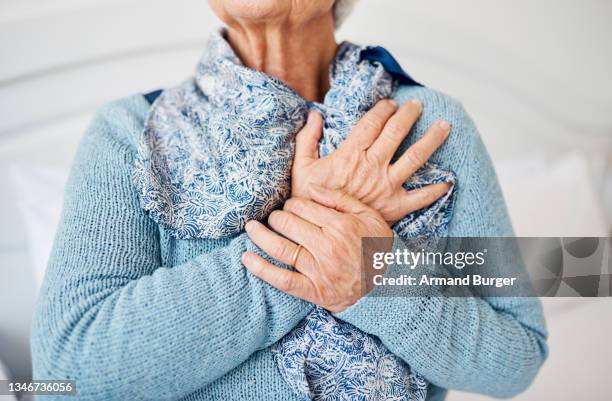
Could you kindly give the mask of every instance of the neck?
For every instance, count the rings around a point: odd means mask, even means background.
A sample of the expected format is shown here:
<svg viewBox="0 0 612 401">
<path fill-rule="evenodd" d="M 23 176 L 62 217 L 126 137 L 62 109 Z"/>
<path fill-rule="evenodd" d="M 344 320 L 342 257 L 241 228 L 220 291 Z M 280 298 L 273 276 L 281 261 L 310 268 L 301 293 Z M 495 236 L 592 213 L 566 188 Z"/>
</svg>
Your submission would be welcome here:
<svg viewBox="0 0 612 401">
<path fill-rule="evenodd" d="M 322 101 L 329 88 L 329 67 L 335 56 L 337 46 L 335 40 L 333 22 L 330 18 L 319 18 L 299 26 L 290 26 L 290 24 L 234 24 L 228 28 L 228 40 L 234 50 L 246 66 L 266 73 L 282 81 L 308 101 Z"/>
</svg>

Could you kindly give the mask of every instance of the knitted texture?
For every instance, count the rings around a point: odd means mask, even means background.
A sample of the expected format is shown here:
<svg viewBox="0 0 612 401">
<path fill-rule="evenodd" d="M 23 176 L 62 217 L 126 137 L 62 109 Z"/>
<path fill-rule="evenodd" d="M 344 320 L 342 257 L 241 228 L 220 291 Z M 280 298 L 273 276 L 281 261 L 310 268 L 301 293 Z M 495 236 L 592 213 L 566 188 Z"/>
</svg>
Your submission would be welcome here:
<svg viewBox="0 0 612 401">
<path fill-rule="evenodd" d="M 194 76 L 176 87 L 169 88 L 152 104 L 142 136 L 134 170 L 134 179 L 141 205 L 153 220 L 179 239 L 222 238 L 239 234 L 248 220 L 263 220 L 289 197 L 291 165 L 294 157 L 295 135 L 304 124 L 309 108 L 319 110 L 325 122 L 319 145 L 320 156 L 324 157 L 338 148 L 364 114 L 380 100 L 390 97 L 398 83 L 381 63 L 365 58 L 372 49 L 345 42 L 339 45 L 336 55 L 329 68 L 330 87 L 322 103 L 308 101 L 280 81 L 262 72 L 245 67 L 226 39 L 226 31 L 211 34 Z M 428 383 L 377 340 L 348 323 L 336 320 L 329 312 L 317 307 L 290 333 L 271 347 L 281 374 L 296 393 L 320 401 L 341 399 L 348 393 L 354 401 L 424 401 Z M 454 175 L 427 163 L 403 185 L 408 191 L 434 183 L 447 182 L 452 185 L 447 194 L 432 205 L 410 214 L 395 225 L 393 230 L 403 237 L 443 236 L 451 219 L 454 196 Z"/>
<path fill-rule="evenodd" d="M 297 400 L 280 375 L 268 348 L 295 327 L 314 306 L 278 291 L 249 274 L 239 261 L 243 251 L 256 249 L 244 234 L 228 239 L 179 240 L 171 236 L 153 222 L 140 207 L 130 176 L 138 139 L 150 106 L 139 94 L 101 108 L 81 143 L 66 190 L 64 211 L 35 314 L 32 331 L 32 353 L 35 378 L 69 378 L 77 380 L 78 400 Z M 497 396 L 510 396 L 523 390 L 532 380 L 546 356 L 546 329 L 538 299 L 380 298 L 366 297 L 337 317 L 379 338 L 388 348 L 431 382 L 427 398 L 431 400 L 444 399 L 445 389 L 454 388 Z M 458 103 L 435 91 L 419 87 L 399 88 L 394 97 L 400 104 L 415 97 L 424 103 L 424 112 L 408 142 L 413 143 L 438 118 L 446 118 L 454 128 L 446 144 L 430 160 L 456 173 L 458 182 L 454 215 L 449 227 L 449 236 L 512 236 L 512 230 L 491 163 L 473 123 Z"/>
</svg>

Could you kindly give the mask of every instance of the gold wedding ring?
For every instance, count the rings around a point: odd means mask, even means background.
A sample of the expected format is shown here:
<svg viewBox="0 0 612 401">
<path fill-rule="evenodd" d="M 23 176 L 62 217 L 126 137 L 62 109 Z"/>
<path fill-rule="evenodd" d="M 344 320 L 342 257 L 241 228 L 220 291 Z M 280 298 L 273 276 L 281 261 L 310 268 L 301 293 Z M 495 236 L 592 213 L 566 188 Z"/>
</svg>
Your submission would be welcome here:
<svg viewBox="0 0 612 401">
<path fill-rule="evenodd" d="M 302 245 L 298 245 L 293 254 L 292 259 L 291 266 L 295 267 L 300 252 L 303 247 Z"/>
</svg>

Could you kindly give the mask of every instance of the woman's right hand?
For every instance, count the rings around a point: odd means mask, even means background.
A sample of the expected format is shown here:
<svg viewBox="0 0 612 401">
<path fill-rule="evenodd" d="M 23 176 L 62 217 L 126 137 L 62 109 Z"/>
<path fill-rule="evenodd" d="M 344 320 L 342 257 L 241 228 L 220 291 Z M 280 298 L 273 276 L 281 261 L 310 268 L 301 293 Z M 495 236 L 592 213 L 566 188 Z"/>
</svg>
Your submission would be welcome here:
<svg viewBox="0 0 612 401">
<path fill-rule="evenodd" d="M 292 171 L 292 197 L 308 198 L 309 187 L 316 185 L 344 192 L 378 211 L 388 223 L 394 223 L 409 214 L 432 204 L 449 190 L 449 183 L 434 184 L 412 191 L 406 191 L 402 186 L 429 158 L 444 142 L 452 129 L 446 121 L 440 120 L 433 124 L 421 139 L 415 143 L 392 164 L 393 156 L 421 114 L 423 105 L 417 100 L 410 101 L 398 108 L 393 100 L 383 100 L 378 103 L 362 118 L 339 148 L 325 157 L 319 159 L 318 144 L 322 131 L 322 116 L 313 110 L 309 115 L 307 125 L 297 134 L 295 155 Z"/>
<path fill-rule="evenodd" d="M 378 246 L 386 250 L 392 250 L 393 232 L 379 213 L 356 199 L 338 190 L 331 190 L 313 185 L 310 189 L 310 199 L 294 198 L 287 200 L 283 209 L 272 212 L 268 218 L 269 228 L 254 219 L 246 224 L 247 234 L 253 242 L 272 258 L 285 264 L 295 267 L 295 272 L 275 265 L 253 252 L 245 252 L 241 258 L 246 268 L 256 276 L 282 291 L 320 306 L 332 312 L 337 313 L 351 307 L 373 287 L 362 279 L 362 273 L 367 271 L 362 263 L 362 238 L 378 238 Z"/>
</svg>

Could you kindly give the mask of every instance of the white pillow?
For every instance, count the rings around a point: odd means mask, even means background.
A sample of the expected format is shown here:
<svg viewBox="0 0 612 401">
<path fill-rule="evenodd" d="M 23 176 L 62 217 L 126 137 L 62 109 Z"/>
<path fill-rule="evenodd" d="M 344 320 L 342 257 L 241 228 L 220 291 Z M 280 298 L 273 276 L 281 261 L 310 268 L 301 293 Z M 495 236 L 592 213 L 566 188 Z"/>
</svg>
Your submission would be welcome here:
<svg viewBox="0 0 612 401">
<path fill-rule="evenodd" d="M 38 288 L 42 282 L 53 243 L 57 226 L 59 222 L 63 204 L 64 189 L 69 173 L 69 169 L 47 165 L 24 163 L 13 163 L 9 168 L 9 175 L 14 188 L 18 206 L 23 217 L 28 239 L 28 246 L 32 263 L 34 267 L 34 275 Z"/>
</svg>

